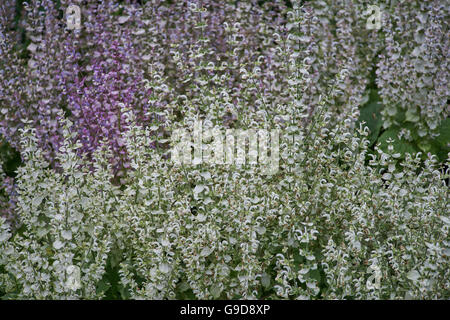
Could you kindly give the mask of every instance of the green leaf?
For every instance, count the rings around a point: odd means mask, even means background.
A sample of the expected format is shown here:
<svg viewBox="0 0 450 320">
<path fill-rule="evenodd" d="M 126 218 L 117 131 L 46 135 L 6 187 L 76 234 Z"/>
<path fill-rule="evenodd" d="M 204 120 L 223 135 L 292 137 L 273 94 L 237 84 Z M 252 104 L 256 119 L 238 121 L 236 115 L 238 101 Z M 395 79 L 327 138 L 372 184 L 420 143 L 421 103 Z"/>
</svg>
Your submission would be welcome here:
<svg viewBox="0 0 450 320">
<path fill-rule="evenodd" d="M 387 114 L 390 116 L 395 116 L 397 113 L 397 107 L 395 106 L 387 106 L 386 109 Z"/>
<path fill-rule="evenodd" d="M 409 122 L 405 122 L 403 123 L 402 124 L 402 128 L 408 129 L 410 131 L 412 139 L 415 141 L 422 139 L 419 135 L 418 136 L 416 124 Z"/>
<path fill-rule="evenodd" d="M 417 147 L 413 144 L 406 141 L 402 139 L 399 139 L 398 135 L 400 130 L 400 128 L 394 126 L 385 131 L 378 139 L 378 143 L 380 143 L 380 148 L 387 153 L 388 149 L 388 145 L 387 141 L 389 138 L 393 140 L 394 153 L 400 153 L 404 158 L 405 153 L 415 154 L 419 151 Z"/>
<path fill-rule="evenodd" d="M 18 296 L 18 293 L 9 293 L 0 297 L 0 300 L 17 300 Z"/>
<path fill-rule="evenodd" d="M 214 284 L 210 289 L 210 292 L 215 299 L 219 298 L 222 292 L 222 288 L 218 284 Z"/>
<path fill-rule="evenodd" d="M 417 122 L 420 120 L 420 116 L 417 114 L 416 110 L 408 109 L 405 114 L 405 121 L 416 123 Z"/>
<path fill-rule="evenodd" d="M 401 108 L 401 107 L 397 105 L 396 107 L 397 111 L 394 117 L 393 116 L 394 123 L 404 123 L 406 118 L 406 114 L 405 110 Z"/>
<path fill-rule="evenodd" d="M 450 118 L 445 118 L 447 119 L 443 120 L 438 128 L 438 131 L 439 135 L 436 139 L 436 140 L 441 146 L 445 148 L 449 148 L 450 140 Z"/>
<path fill-rule="evenodd" d="M 422 140 L 417 143 L 418 147 L 424 152 L 427 153 L 431 150 L 432 146 L 432 145 L 429 140 Z"/>
<path fill-rule="evenodd" d="M 420 273 L 416 270 L 412 270 L 407 274 L 407 278 L 412 281 L 417 281 L 420 277 Z"/>
<path fill-rule="evenodd" d="M 177 290 L 182 293 L 190 289 L 190 288 L 189 284 L 185 281 L 180 282 L 177 286 Z"/>
<path fill-rule="evenodd" d="M 312 279 L 314 279 L 318 281 L 319 283 L 321 279 L 321 275 L 319 270 L 317 269 L 314 270 L 311 270 L 309 273 L 309 277 Z"/>
<path fill-rule="evenodd" d="M 110 263 L 112 268 L 114 268 L 119 265 L 119 264 L 123 259 L 121 250 L 117 248 L 115 248 L 111 251 L 110 258 Z"/>
<path fill-rule="evenodd" d="M 364 121 L 366 126 L 369 128 L 369 134 L 368 139 L 371 145 L 376 141 L 381 129 L 382 125 L 382 118 L 380 113 L 382 106 L 379 102 L 372 102 L 365 105 L 360 111 L 360 115 L 359 120 L 357 126 L 360 122 Z"/>
<path fill-rule="evenodd" d="M 266 289 L 270 287 L 271 281 L 270 275 L 266 273 L 263 273 L 261 277 L 261 284 L 262 284 L 265 289 L 266 287 Z"/>
<path fill-rule="evenodd" d="M 98 294 L 105 293 L 111 286 L 111 285 L 107 279 L 101 279 L 97 284 L 96 289 L 96 293 Z"/>
<path fill-rule="evenodd" d="M 119 291 L 122 299 L 130 299 L 131 295 L 130 296 L 129 290 L 120 284 L 119 285 Z"/>
</svg>

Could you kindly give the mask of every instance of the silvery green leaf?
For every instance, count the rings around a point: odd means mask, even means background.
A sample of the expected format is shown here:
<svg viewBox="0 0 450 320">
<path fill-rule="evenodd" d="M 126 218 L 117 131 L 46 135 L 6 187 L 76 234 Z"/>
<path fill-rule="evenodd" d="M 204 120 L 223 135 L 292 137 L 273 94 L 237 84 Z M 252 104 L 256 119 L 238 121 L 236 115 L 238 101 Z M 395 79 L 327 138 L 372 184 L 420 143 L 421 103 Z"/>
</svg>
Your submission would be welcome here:
<svg viewBox="0 0 450 320">
<path fill-rule="evenodd" d="M 161 241 L 161 244 L 164 246 L 169 246 L 170 245 L 170 241 L 169 241 L 165 238 L 164 237 Z"/>
<path fill-rule="evenodd" d="M 32 202 L 33 206 L 37 207 L 38 206 L 40 205 L 44 197 L 42 196 L 37 196 L 33 198 Z"/>
<path fill-rule="evenodd" d="M 135 35 L 141 35 L 145 33 L 145 29 L 139 29 L 135 31 L 133 31 L 134 36 Z"/>
<path fill-rule="evenodd" d="M 46 235 L 49 231 L 49 229 L 45 228 L 38 228 L 37 231 L 37 236 L 40 238 Z"/>
<path fill-rule="evenodd" d="M 209 256 L 212 252 L 213 251 L 210 247 L 207 247 L 203 248 L 200 254 L 200 256 Z"/>
<path fill-rule="evenodd" d="M 0 233 L 0 242 L 4 241 L 8 239 L 9 239 L 10 235 L 8 232 L 4 232 Z"/>
<path fill-rule="evenodd" d="M 163 273 L 169 273 L 171 270 L 171 268 L 169 264 L 167 263 L 163 263 L 159 265 L 159 270 Z"/>
<path fill-rule="evenodd" d="M 189 290 L 190 287 L 188 283 L 184 281 L 180 283 L 178 287 L 178 289 L 180 292 L 184 292 L 188 290 Z"/>
<path fill-rule="evenodd" d="M 240 282 L 243 282 L 247 280 L 248 279 L 248 275 L 239 275 L 238 278 Z"/>
<path fill-rule="evenodd" d="M 385 180 L 389 180 L 393 177 L 392 176 L 390 173 L 387 173 L 383 174 L 382 178 Z"/>
<path fill-rule="evenodd" d="M 220 295 L 223 290 L 219 284 L 215 284 L 211 287 L 210 291 L 214 298 L 216 298 L 216 299 L 220 297 Z"/>
<path fill-rule="evenodd" d="M 203 185 L 197 185 L 194 189 L 194 191 L 193 189 L 194 194 L 198 194 L 202 192 L 205 188 Z"/>
<path fill-rule="evenodd" d="M 118 19 L 118 23 L 121 24 L 122 24 L 126 22 L 130 19 L 130 16 L 120 16 Z"/>
<path fill-rule="evenodd" d="M 444 216 L 440 216 L 440 219 L 445 223 L 448 225 L 450 225 L 450 220 L 449 218 Z"/>
<path fill-rule="evenodd" d="M 266 232 L 266 228 L 264 226 L 260 226 L 256 228 L 256 230 L 258 233 L 258 234 L 262 235 Z"/>
<path fill-rule="evenodd" d="M 31 44 L 27 47 L 27 51 L 28 50 L 34 53 L 36 51 L 37 47 L 34 43 L 29 43 Z"/>
<path fill-rule="evenodd" d="M 306 259 L 310 261 L 311 261 L 315 260 L 315 256 L 313 255 L 310 255 L 306 256 Z"/>
<path fill-rule="evenodd" d="M 412 270 L 407 274 L 407 278 L 413 281 L 417 281 L 420 277 L 420 273 L 416 270 Z"/>
<path fill-rule="evenodd" d="M 200 214 L 196 217 L 199 222 L 203 222 L 206 221 L 207 217 L 203 214 Z"/>
<path fill-rule="evenodd" d="M 418 122 L 420 119 L 419 115 L 417 115 L 415 111 L 411 109 L 408 109 L 405 114 L 406 121 L 413 122 Z"/>
<path fill-rule="evenodd" d="M 53 247 L 58 250 L 62 248 L 64 245 L 64 243 L 59 240 L 57 240 L 53 243 Z"/>
<path fill-rule="evenodd" d="M 261 277 L 261 284 L 266 288 L 268 288 L 270 285 L 271 281 L 270 277 L 267 273 L 263 273 Z"/>
<path fill-rule="evenodd" d="M 450 248 L 445 248 L 447 249 L 443 249 L 443 255 L 448 256 L 446 257 L 450 257 Z"/>
<path fill-rule="evenodd" d="M 67 240 L 71 240 L 72 238 L 72 232 L 69 230 L 63 230 L 61 234 L 63 238 Z"/>
<path fill-rule="evenodd" d="M 206 204 L 206 205 L 210 203 L 215 202 L 209 197 L 204 200 L 204 204 Z"/>
<path fill-rule="evenodd" d="M 201 173 L 201 176 L 206 180 L 212 179 L 211 178 L 211 176 L 210 172 L 205 172 Z"/>
</svg>

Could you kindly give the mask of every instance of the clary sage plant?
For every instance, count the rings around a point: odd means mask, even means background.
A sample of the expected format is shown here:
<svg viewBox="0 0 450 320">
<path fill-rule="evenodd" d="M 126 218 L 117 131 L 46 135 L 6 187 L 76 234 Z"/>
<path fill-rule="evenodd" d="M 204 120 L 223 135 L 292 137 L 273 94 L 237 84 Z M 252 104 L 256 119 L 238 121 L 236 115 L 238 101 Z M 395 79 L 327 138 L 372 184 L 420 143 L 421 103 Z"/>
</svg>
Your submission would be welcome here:
<svg viewBox="0 0 450 320">
<path fill-rule="evenodd" d="M 260 8 L 257 2 L 169 1 L 117 4 L 112 0 L 82 8 L 81 31 L 64 29 L 57 22 L 59 8 L 46 0 L 32 2 L 48 5 L 48 17 L 33 6 L 27 6 L 27 32 L 38 45 L 29 47 L 29 62 L 23 65 L 9 38 L 1 47 L 10 63 L 0 62 L 0 72 L 10 77 L 0 89 L 1 134 L 20 151 L 23 162 L 13 180 L 1 172 L 0 177 L 9 189 L 0 190 L 1 211 L 13 212 L 18 222 L 13 224 L 3 213 L 0 219 L 0 298 L 11 299 L 450 299 L 450 206 L 448 189 L 450 153 L 443 162 L 431 153 L 400 153 L 395 147 L 397 136 L 386 140 L 384 146 L 371 140 L 372 131 L 360 117 L 360 107 L 368 101 L 368 91 L 378 89 L 381 101 L 390 105 L 381 112 L 384 127 L 400 124 L 395 112 L 407 114 L 413 129 L 430 138 L 447 113 L 443 103 L 446 90 L 438 78 L 428 75 L 437 67 L 434 59 L 414 74 L 423 82 L 411 84 L 396 72 L 398 58 L 408 67 L 426 51 L 438 62 L 445 54 L 439 44 L 430 52 L 428 46 L 449 41 L 436 26 L 444 14 L 439 1 L 431 1 L 428 15 L 417 18 L 426 25 L 419 49 L 401 45 L 402 33 L 413 33 L 400 27 L 404 12 L 379 3 L 395 20 L 383 25 L 395 32 L 386 38 L 384 31 L 367 30 L 364 1 L 308 1 L 266 2 Z M 277 170 L 268 172 L 250 162 L 222 164 L 209 161 L 185 163 L 173 160 L 172 134 L 201 121 L 204 129 L 225 136 L 228 129 L 279 131 Z M 205 133 L 200 139 L 205 150 L 211 150 L 212 137 Z M 409 15 L 413 7 L 428 8 L 413 1 L 402 5 Z M 410 103 L 416 95 L 430 104 L 429 108 Z M 21 95 L 14 93 L 21 82 L 27 87 Z M 181 20 L 173 20 L 170 8 L 181 14 Z M 405 47 L 405 56 L 395 56 Z M 1 28 L 1 36 L 12 30 Z M 421 93 L 432 90 L 427 99 Z M 96 12 L 98 20 L 88 18 Z"/>
<path fill-rule="evenodd" d="M 34 129 L 24 129 L 22 143 L 25 165 L 19 169 L 17 180 L 17 210 L 23 225 L 14 233 L 2 218 L 0 240 L 1 289 L 8 298 L 103 298 L 111 286 L 113 273 L 118 279 L 115 285 L 123 298 L 152 299 L 193 297 L 201 299 L 224 298 L 289 298 L 312 299 L 316 298 L 397 299 L 412 298 L 449 299 L 450 222 L 447 180 L 450 172 L 438 168 L 435 157 L 422 162 L 419 156 L 399 161 L 400 155 L 375 148 L 376 154 L 368 155 L 367 129 L 354 130 L 351 119 L 331 125 L 328 111 L 317 117 L 308 128 L 288 126 L 281 143 L 280 171 L 273 176 L 261 175 L 257 168 L 217 165 L 184 167 L 173 164 L 159 150 L 148 147 L 152 140 L 151 130 L 135 125 L 132 113 L 124 111 L 130 128 L 124 138 L 132 161 L 127 184 L 120 187 L 111 183 L 113 175 L 109 160 L 112 155 L 105 146 L 96 152 L 94 169 L 89 170 L 86 160 L 76 155 L 81 143 L 74 142 L 70 123 L 65 123 L 65 142 L 57 155 L 62 170 L 52 170 L 37 145 Z M 68 270 L 76 267 L 80 269 L 79 286 L 67 286 Z"/>
</svg>

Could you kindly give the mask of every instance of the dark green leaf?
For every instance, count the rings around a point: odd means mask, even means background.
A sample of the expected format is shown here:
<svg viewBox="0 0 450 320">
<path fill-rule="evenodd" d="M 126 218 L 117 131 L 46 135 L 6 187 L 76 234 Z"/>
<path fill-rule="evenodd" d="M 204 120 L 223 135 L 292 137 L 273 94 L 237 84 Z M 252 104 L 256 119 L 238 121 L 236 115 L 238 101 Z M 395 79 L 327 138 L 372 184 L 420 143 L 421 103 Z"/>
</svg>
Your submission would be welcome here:
<svg viewBox="0 0 450 320">
<path fill-rule="evenodd" d="M 388 145 L 387 141 L 390 137 L 390 139 L 394 140 L 393 145 L 395 153 L 400 153 L 404 158 L 405 153 L 415 154 L 415 153 L 419 152 L 418 148 L 413 144 L 403 139 L 399 139 L 398 135 L 401 128 L 396 127 L 392 127 L 384 132 L 378 139 L 378 143 L 380 143 L 380 147 L 384 152 L 388 151 Z"/>
</svg>

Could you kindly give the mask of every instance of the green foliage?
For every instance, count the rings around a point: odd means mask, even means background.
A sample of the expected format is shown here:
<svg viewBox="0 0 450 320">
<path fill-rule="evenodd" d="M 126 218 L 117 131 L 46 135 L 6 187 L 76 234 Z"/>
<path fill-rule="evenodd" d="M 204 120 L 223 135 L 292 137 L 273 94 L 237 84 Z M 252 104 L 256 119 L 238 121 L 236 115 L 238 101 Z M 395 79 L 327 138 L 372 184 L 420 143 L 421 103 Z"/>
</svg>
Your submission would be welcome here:
<svg viewBox="0 0 450 320">
<path fill-rule="evenodd" d="M 0 163 L 2 163 L 3 167 L 3 171 L 6 175 L 11 177 L 15 176 L 17 168 L 21 165 L 21 162 L 20 153 L 13 149 L 9 144 L 4 141 L 0 140 Z"/>
<path fill-rule="evenodd" d="M 399 138 L 399 134 L 402 128 L 396 127 L 391 127 L 380 135 L 378 139 L 378 143 L 380 143 L 380 148 L 386 152 L 388 149 L 389 143 L 388 141 L 392 140 L 393 142 L 394 151 L 401 154 L 403 158 L 407 153 L 413 154 L 412 155 L 416 154 L 419 150 L 415 146 L 414 144 L 408 142 L 403 139 Z"/>
<path fill-rule="evenodd" d="M 438 129 L 438 135 L 433 142 L 433 143 L 436 147 L 436 153 L 441 161 L 445 159 L 447 155 L 450 151 L 450 118 L 445 118 L 441 123 Z"/>
<path fill-rule="evenodd" d="M 371 147 L 377 140 L 383 123 L 380 111 L 382 107 L 382 105 L 377 94 L 376 90 L 372 89 L 370 93 L 368 102 L 363 106 L 361 107 L 359 120 L 357 124 L 364 122 L 366 126 L 367 126 L 369 130 L 369 134 L 368 139 Z"/>
<path fill-rule="evenodd" d="M 450 118 L 443 119 L 437 129 L 434 137 L 427 136 L 423 137 L 420 136 L 416 123 L 419 119 L 419 115 L 412 112 L 410 108 L 406 112 L 395 108 L 395 119 L 396 123 L 383 130 L 383 122 L 382 111 L 389 108 L 384 106 L 380 100 L 377 89 L 370 89 L 369 94 L 368 102 L 361 107 L 357 125 L 364 122 L 369 130 L 369 134 L 368 138 L 370 145 L 379 144 L 382 150 L 387 151 L 388 144 L 387 140 L 392 139 L 395 151 L 401 154 L 404 159 L 405 153 L 415 154 L 421 151 L 424 160 L 427 153 L 435 154 L 441 162 L 445 162 L 447 155 L 450 151 Z"/>
</svg>

